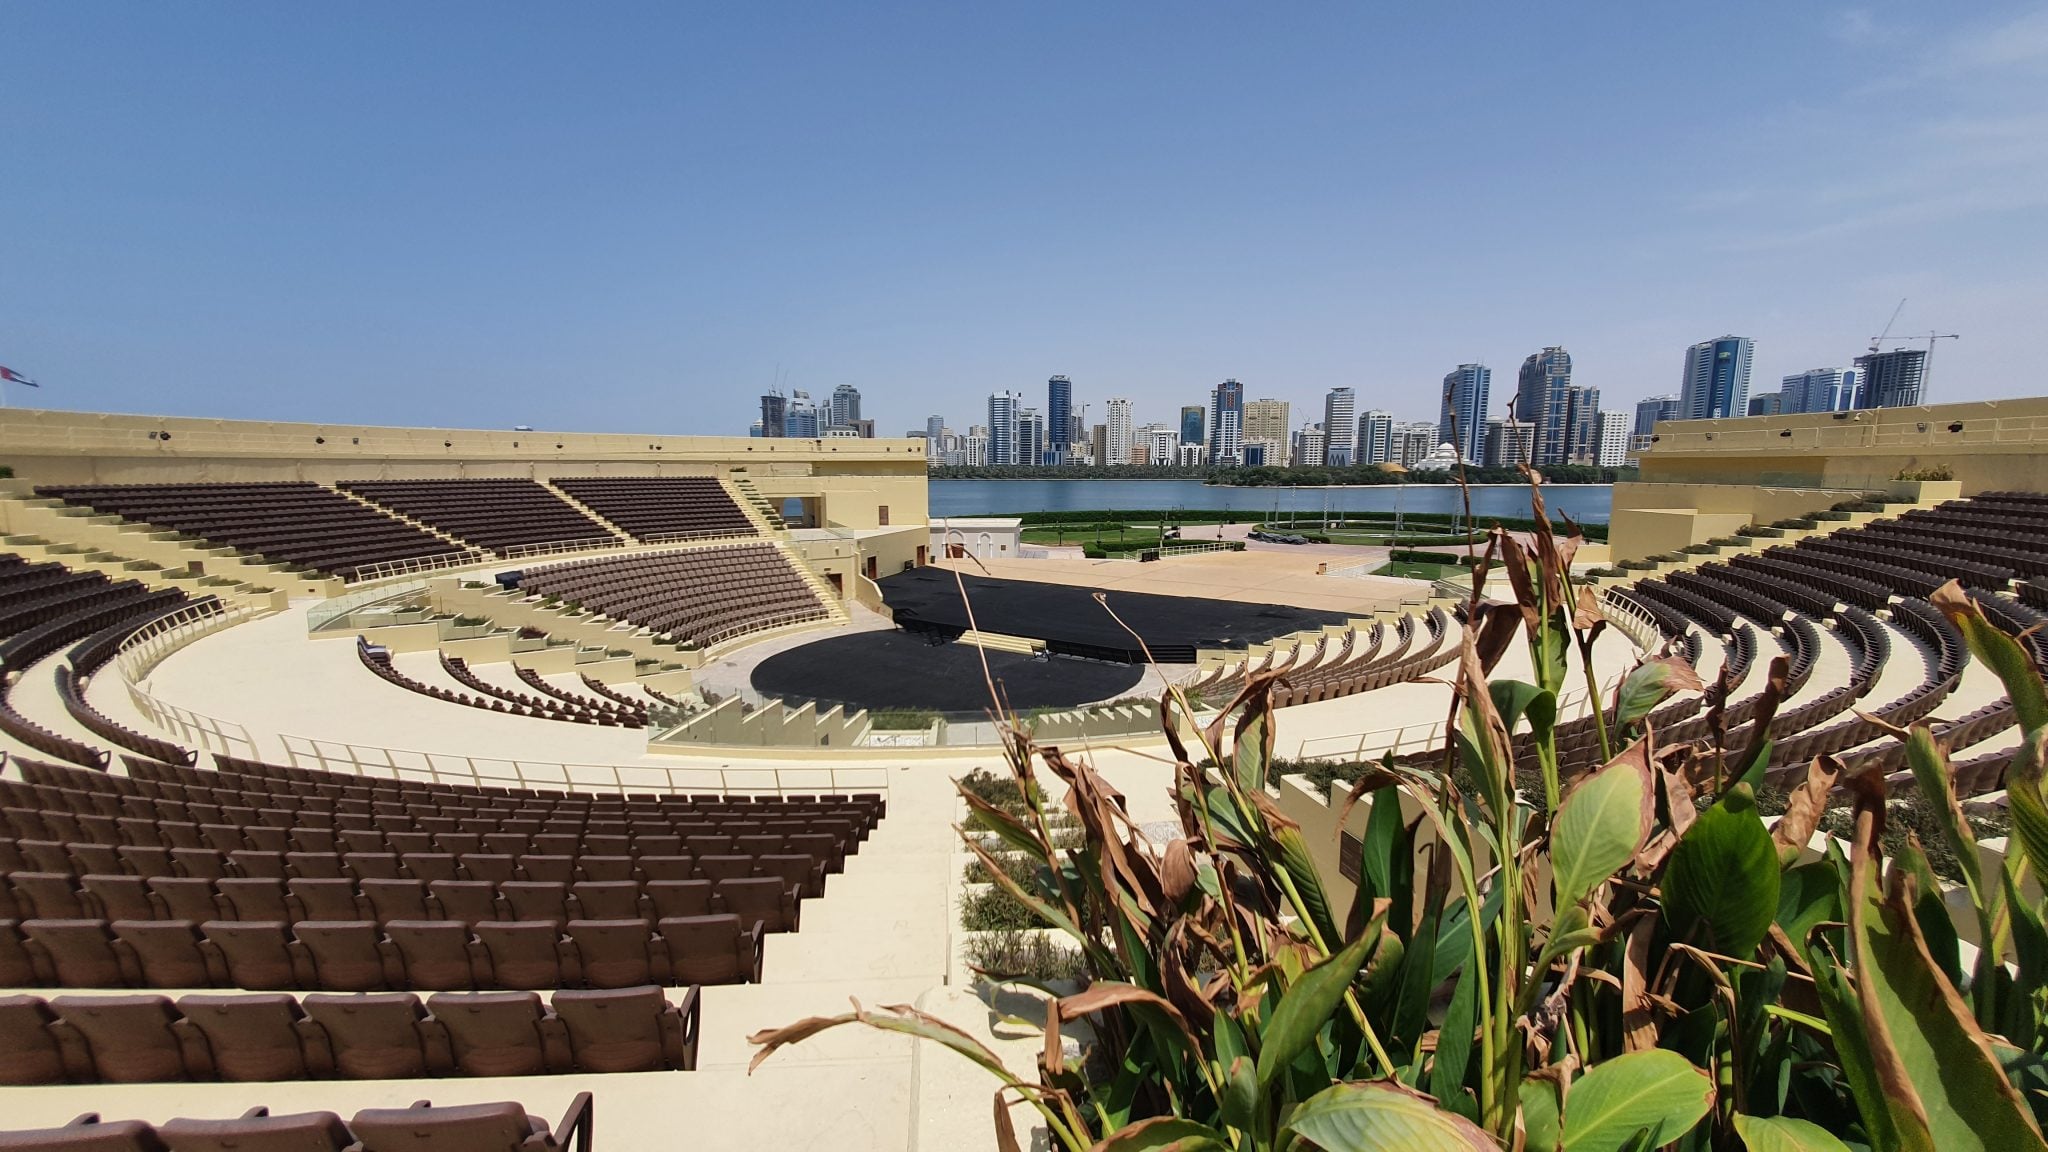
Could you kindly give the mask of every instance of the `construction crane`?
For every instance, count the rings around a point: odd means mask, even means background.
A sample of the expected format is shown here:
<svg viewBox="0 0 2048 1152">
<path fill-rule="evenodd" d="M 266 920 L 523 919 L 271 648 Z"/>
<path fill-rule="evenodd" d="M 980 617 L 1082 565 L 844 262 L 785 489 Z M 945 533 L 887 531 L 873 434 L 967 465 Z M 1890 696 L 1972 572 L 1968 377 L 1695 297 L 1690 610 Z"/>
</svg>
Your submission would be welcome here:
<svg viewBox="0 0 2048 1152">
<path fill-rule="evenodd" d="M 1926 335 L 1927 349 L 1926 356 L 1922 363 L 1921 383 L 1919 400 L 1922 405 L 1928 403 L 1931 386 L 1931 371 L 1936 343 L 1940 339 L 1960 339 L 1959 334 L 1945 334 L 1931 329 Z M 1874 354 L 1880 352 L 1892 326 L 1896 321 L 1907 300 L 1903 297 L 1882 332 L 1870 340 L 1869 352 Z M 1914 341 L 1921 339 L 1918 335 L 1909 338 Z"/>
</svg>

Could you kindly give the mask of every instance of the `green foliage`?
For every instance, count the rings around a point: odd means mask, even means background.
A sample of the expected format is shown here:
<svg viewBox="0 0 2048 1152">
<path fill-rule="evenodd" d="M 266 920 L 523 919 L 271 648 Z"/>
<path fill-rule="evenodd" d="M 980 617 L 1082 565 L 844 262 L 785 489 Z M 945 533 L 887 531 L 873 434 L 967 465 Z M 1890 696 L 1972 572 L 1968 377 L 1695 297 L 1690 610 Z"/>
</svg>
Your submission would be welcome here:
<svg viewBox="0 0 2048 1152">
<path fill-rule="evenodd" d="M 1948 464 L 1937 464 L 1925 467 L 1903 469 L 1894 475 L 1893 479 L 1898 481 L 1921 482 L 1953 481 L 1954 477 L 1953 469 Z"/>
<path fill-rule="evenodd" d="M 970 937 L 965 947 L 966 964 L 992 978 L 1005 980 L 1026 979 L 1037 981 L 1075 981 L 1086 974 L 1079 950 L 1041 932 L 1016 928 L 1003 928 Z"/>
</svg>

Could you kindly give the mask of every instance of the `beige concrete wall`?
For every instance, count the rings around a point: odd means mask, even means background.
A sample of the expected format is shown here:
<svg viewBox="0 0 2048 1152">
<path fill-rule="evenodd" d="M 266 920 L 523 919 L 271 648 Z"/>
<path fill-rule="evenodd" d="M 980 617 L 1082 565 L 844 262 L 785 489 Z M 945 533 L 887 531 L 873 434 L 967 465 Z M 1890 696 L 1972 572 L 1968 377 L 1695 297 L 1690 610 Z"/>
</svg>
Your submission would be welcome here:
<svg viewBox="0 0 2048 1152">
<path fill-rule="evenodd" d="M 2048 491 L 2048 397 L 1835 413 L 1818 413 L 1703 421 L 1664 421 L 1655 427 L 1656 442 L 1641 457 L 1641 479 L 1646 482 L 1771 485 L 1781 487 L 1858 488 L 1879 487 L 1902 470 L 1944 465 L 1951 468 L 1965 495 L 2000 489 Z"/>
<path fill-rule="evenodd" d="M 1843 488 L 1792 488 L 1735 483 L 1637 483 L 1615 484 L 1609 532 L 1611 553 L 1615 560 L 1633 560 L 1732 535 L 1743 526 L 1806 516 L 1839 502 L 1857 499 L 1873 489 L 1862 486 Z M 1895 487 L 1918 489 L 1920 485 L 1879 484 L 1876 490 L 1887 491 Z"/>
</svg>

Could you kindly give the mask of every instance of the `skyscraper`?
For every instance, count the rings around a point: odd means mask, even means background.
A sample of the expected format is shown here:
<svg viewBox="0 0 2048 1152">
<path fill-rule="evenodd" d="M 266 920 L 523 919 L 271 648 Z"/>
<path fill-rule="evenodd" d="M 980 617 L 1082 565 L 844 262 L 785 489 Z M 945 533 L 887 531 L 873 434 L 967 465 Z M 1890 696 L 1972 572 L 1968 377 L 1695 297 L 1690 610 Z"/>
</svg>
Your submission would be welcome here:
<svg viewBox="0 0 2048 1152">
<path fill-rule="evenodd" d="M 1597 463 L 1601 449 L 1601 434 L 1599 420 L 1600 393 L 1598 388 L 1573 384 L 1566 391 L 1567 463 L 1591 465 Z"/>
<path fill-rule="evenodd" d="M 943 416 L 935 414 L 927 417 L 925 437 L 936 447 L 938 442 L 943 438 L 946 428 Z"/>
<path fill-rule="evenodd" d="M 1755 393 L 1749 397 L 1745 412 L 1746 416 L 1775 416 L 1782 412 L 1783 395 L 1781 391 Z"/>
<path fill-rule="evenodd" d="M 861 418 L 861 395 L 858 389 L 850 384 L 843 384 L 835 387 L 829 402 L 829 428 L 853 428 Z"/>
<path fill-rule="evenodd" d="M 1692 345 L 1686 353 L 1679 409 L 1680 419 L 1707 419 L 1737 417 L 1746 415 L 1753 346 L 1751 338 L 1728 335 Z"/>
<path fill-rule="evenodd" d="M 1180 408 L 1180 438 L 1183 445 L 1206 445 L 1204 409 L 1193 405 Z"/>
<path fill-rule="evenodd" d="M 785 414 L 785 436 L 789 438 L 819 439 L 822 430 L 820 424 L 819 413 L 808 392 L 803 390 L 793 390 L 789 398 Z"/>
<path fill-rule="evenodd" d="M 1020 462 L 1018 417 L 1022 398 L 1020 394 L 1006 391 L 991 394 L 988 401 L 987 465 L 1014 465 Z"/>
<path fill-rule="evenodd" d="M 1132 403 L 1128 398 L 1112 397 L 1106 401 L 1106 418 L 1108 462 L 1114 465 L 1123 465 L 1129 462 L 1134 441 L 1133 436 Z"/>
<path fill-rule="evenodd" d="M 1051 464 L 1066 464 L 1073 435 L 1072 404 L 1072 387 L 1069 378 L 1063 374 L 1049 377 L 1047 385 L 1046 427 L 1048 432 L 1047 458 L 1041 462 Z"/>
<path fill-rule="evenodd" d="M 1395 459 L 1393 432 L 1394 422 L 1390 413 L 1376 409 L 1367 411 L 1359 419 L 1355 448 L 1359 463 L 1370 465 L 1384 464 Z"/>
<path fill-rule="evenodd" d="M 784 438 L 786 434 L 787 398 L 777 392 L 772 391 L 760 397 L 761 413 L 761 436 L 769 438 Z"/>
<path fill-rule="evenodd" d="M 1209 412 L 1208 442 L 1211 462 L 1221 466 L 1235 466 L 1241 463 L 1244 432 L 1244 396 L 1242 383 L 1233 378 L 1226 380 L 1212 390 Z"/>
<path fill-rule="evenodd" d="M 1017 450 L 1019 462 L 1027 464 L 1036 464 L 1042 462 L 1047 452 L 1045 419 L 1037 409 L 1026 407 L 1019 412 L 1017 422 Z"/>
<path fill-rule="evenodd" d="M 1177 428 L 1164 425 L 1148 425 L 1140 437 L 1147 449 L 1147 463 L 1153 467 L 1172 466 L 1177 464 L 1180 453 L 1180 436 Z"/>
<path fill-rule="evenodd" d="M 1603 411 L 1598 414 L 1599 440 L 1600 444 L 1597 463 L 1602 467 L 1614 468 L 1624 465 L 1628 452 L 1631 428 L 1631 418 L 1628 413 L 1620 411 Z"/>
<path fill-rule="evenodd" d="M 1332 467 L 1348 467 L 1354 462 L 1355 402 L 1354 390 L 1349 387 L 1331 388 L 1326 396 L 1324 420 L 1321 425 L 1324 432 L 1324 461 Z"/>
<path fill-rule="evenodd" d="M 1881 408 L 1915 406 L 1921 403 L 1927 352 L 1921 349 L 1898 349 L 1893 351 L 1872 353 L 1857 357 L 1854 362 L 1863 380 L 1858 408 Z"/>
<path fill-rule="evenodd" d="M 1861 369 L 1853 367 L 1812 368 L 1800 374 L 1784 376 L 1781 381 L 1781 414 L 1844 411 L 1859 407 L 1862 377 Z"/>
<path fill-rule="evenodd" d="M 1323 426 L 1318 423 L 1308 423 L 1294 434 L 1293 465 L 1303 467 L 1323 466 L 1326 462 L 1326 440 Z"/>
<path fill-rule="evenodd" d="M 1267 466 L 1285 466 L 1290 463 L 1291 407 L 1290 402 L 1266 398 L 1241 403 L 1242 430 L 1240 443 L 1246 445 L 1257 443 L 1264 446 L 1263 460 Z"/>
<path fill-rule="evenodd" d="M 1489 403 L 1490 368 L 1479 364 L 1462 364 L 1444 377 L 1439 427 L 1445 442 L 1450 442 L 1469 463 L 1481 461 L 1485 449 L 1485 418 Z"/>
<path fill-rule="evenodd" d="M 1528 463 L 1533 444 L 1533 426 L 1527 422 L 1500 418 L 1487 421 L 1487 442 L 1483 463 L 1491 467 L 1514 467 Z"/>
<path fill-rule="evenodd" d="M 1647 439 L 1654 431 L 1656 421 L 1678 419 L 1679 399 L 1673 394 L 1646 398 L 1636 404 L 1633 432 L 1635 436 Z"/>
<path fill-rule="evenodd" d="M 1551 346 L 1527 357 L 1519 371 L 1513 418 L 1533 425 L 1533 462 L 1539 466 L 1566 462 L 1569 457 L 1569 398 L 1567 394 L 1573 365 L 1569 354 L 1563 347 Z"/>
</svg>

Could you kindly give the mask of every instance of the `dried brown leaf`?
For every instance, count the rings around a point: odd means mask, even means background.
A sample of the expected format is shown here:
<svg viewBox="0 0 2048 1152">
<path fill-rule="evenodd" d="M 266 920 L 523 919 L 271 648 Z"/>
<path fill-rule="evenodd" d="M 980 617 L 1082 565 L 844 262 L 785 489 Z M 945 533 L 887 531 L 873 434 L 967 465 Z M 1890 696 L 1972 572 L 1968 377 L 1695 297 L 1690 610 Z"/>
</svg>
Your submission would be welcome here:
<svg viewBox="0 0 2048 1152">
<path fill-rule="evenodd" d="M 1845 772 L 1844 765 L 1833 756 L 1823 755 L 1811 761 L 1802 785 L 1791 794 L 1785 812 L 1773 830 L 1772 837 L 1778 848 L 1781 861 L 1793 860 L 1806 847 L 1825 812 L 1828 796 Z"/>
<path fill-rule="evenodd" d="M 1655 1018 L 1654 1001 L 1649 989 L 1649 955 L 1658 920 L 1654 914 L 1641 916 L 1632 926 L 1625 951 L 1621 984 L 1625 1051 L 1641 1051 L 1656 1047 L 1659 1029 Z"/>
</svg>

